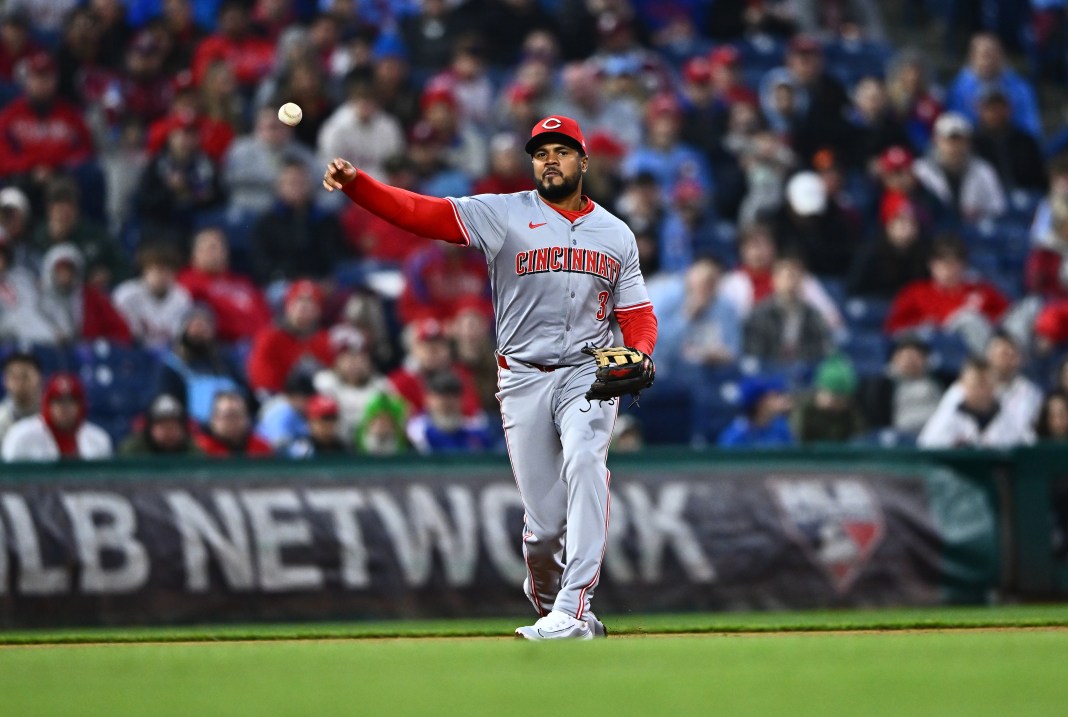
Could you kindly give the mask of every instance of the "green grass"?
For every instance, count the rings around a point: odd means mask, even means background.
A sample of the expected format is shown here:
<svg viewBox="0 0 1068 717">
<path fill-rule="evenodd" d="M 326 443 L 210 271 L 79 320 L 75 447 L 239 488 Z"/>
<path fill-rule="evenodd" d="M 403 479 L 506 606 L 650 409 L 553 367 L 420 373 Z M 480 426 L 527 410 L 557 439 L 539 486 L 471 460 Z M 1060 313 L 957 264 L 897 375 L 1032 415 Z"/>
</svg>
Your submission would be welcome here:
<svg viewBox="0 0 1068 717">
<path fill-rule="evenodd" d="M 0 648 L 0 715 L 47 717 L 214 715 L 264 717 L 299 715 L 521 715 L 728 715 L 732 717 L 943 716 L 996 717 L 1064 714 L 1068 700 L 1068 631 L 903 631 L 907 628 L 1068 625 L 1068 605 L 994 608 L 657 616 L 604 616 L 614 635 L 660 633 L 665 636 L 583 642 L 536 644 L 507 639 L 418 640 L 419 636 L 506 635 L 516 620 L 455 621 L 30 632 L 4 634 L 8 643 L 33 643 Z M 885 629 L 883 633 L 853 634 L 850 629 Z M 346 639 L 391 635 L 401 639 Z M 200 644 L 167 644 L 179 640 L 204 641 Z M 679 632 L 710 632 L 706 635 L 669 635 Z"/>
<path fill-rule="evenodd" d="M 1015 626 L 1022 627 L 1068 626 L 1068 604 L 989 607 L 973 607 L 793 612 L 670 614 L 648 615 L 602 615 L 612 635 L 664 633 L 818 631 L 871 629 L 888 630 L 939 628 Z M 379 638 L 386 637 L 470 637 L 510 635 L 515 626 L 533 618 L 522 616 L 517 618 L 330 623 L 270 624 L 127 628 L 75 628 L 0 632 L 0 644 L 57 644 L 111 642 L 121 643 L 144 642 Z"/>
</svg>

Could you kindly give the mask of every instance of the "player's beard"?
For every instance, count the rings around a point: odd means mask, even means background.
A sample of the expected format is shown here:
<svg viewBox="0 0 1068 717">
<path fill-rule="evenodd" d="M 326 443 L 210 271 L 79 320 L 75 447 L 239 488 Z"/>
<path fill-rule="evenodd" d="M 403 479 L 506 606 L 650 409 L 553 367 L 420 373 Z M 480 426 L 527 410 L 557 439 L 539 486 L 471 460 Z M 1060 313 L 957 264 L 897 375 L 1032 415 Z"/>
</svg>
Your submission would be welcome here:
<svg viewBox="0 0 1068 717">
<path fill-rule="evenodd" d="M 576 191 L 581 181 L 581 174 L 577 173 L 572 177 L 568 177 L 560 173 L 559 176 L 564 180 L 559 183 L 547 182 L 543 179 L 535 183 L 537 190 L 541 197 L 550 202 L 556 202 L 566 198 Z"/>
</svg>

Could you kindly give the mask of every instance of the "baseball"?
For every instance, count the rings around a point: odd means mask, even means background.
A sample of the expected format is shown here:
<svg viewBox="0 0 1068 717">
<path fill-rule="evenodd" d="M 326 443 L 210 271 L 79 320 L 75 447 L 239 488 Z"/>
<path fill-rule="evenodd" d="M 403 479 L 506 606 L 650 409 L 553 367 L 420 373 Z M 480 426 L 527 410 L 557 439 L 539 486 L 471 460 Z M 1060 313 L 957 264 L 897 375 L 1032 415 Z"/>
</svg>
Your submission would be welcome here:
<svg viewBox="0 0 1068 717">
<path fill-rule="evenodd" d="M 279 120 L 285 124 L 291 126 L 295 126 L 300 123 L 302 116 L 302 111 L 299 105 L 291 102 L 287 102 L 280 107 L 278 113 Z"/>
</svg>

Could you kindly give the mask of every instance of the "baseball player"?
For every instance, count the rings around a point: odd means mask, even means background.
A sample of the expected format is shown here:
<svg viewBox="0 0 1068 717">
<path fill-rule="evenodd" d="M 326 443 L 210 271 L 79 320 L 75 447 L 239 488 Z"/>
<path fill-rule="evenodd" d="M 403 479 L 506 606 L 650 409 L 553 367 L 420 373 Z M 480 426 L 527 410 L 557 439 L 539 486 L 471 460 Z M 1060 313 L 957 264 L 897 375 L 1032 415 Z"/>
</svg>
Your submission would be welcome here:
<svg viewBox="0 0 1068 717">
<path fill-rule="evenodd" d="M 587 146 L 578 123 L 567 117 L 550 115 L 536 124 L 524 149 L 531 155 L 536 191 L 442 199 L 420 195 L 380 183 L 340 157 L 328 163 L 323 182 L 327 191 L 341 190 L 358 205 L 414 234 L 480 249 L 488 262 L 496 321 L 499 396 L 508 453 L 526 513 L 522 544 L 528 572 L 523 589 L 540 617 L 533 625 L 518 628 L 515 635 L 532 640 L 601 637 L 606 629 L 590 610 L 606 545 L 609 515 L 609 473 L 606 457 L 618 409 L 617 396 L 637 392 L 652 383 L 657 324 L 641 273 L 634 236 L 625 223 L 582 194 L 582 176 L 588 167 Z M 615 342 L 617 325 L 626 347 L 610 348 Z"/>
</svg>

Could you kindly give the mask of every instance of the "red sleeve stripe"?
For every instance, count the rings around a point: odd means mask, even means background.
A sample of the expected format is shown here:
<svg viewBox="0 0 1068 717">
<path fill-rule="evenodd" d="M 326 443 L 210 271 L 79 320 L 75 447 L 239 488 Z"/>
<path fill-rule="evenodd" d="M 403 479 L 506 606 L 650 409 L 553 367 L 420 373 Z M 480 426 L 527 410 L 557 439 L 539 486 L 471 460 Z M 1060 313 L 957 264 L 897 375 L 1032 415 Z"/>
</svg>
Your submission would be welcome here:
<svg viewBox="0 0 1068 717">
<path fill-rule="evenodd" d="M 616 307 L 614 310 L 615 313 L 620 313 L 633 311 L 648 308 L 652 308 L 651 302 L 648 301 L 626 307 Z"/>
<path fill-rule="evenodd" d="M 453 211 L 455 217 L 463 235 L 464 241 L 464 246 L 470 246 L 470 237 L 461 217 L 459 214 L 455 204 L 451 199 L 447 199 Z"/>
</svg>

